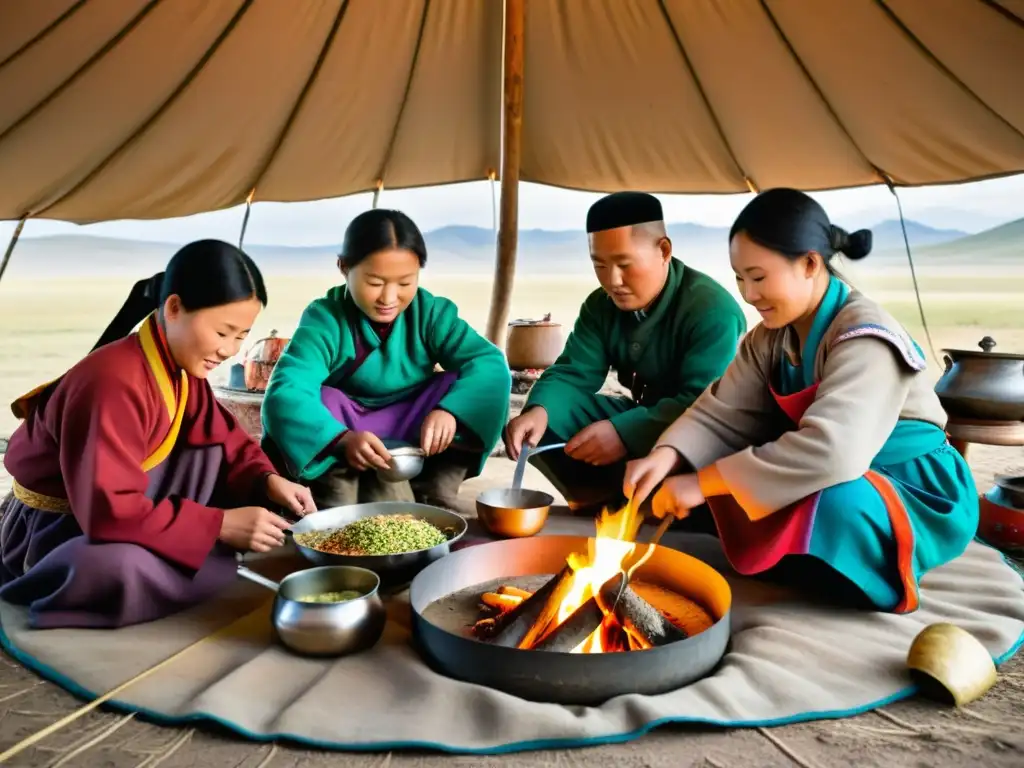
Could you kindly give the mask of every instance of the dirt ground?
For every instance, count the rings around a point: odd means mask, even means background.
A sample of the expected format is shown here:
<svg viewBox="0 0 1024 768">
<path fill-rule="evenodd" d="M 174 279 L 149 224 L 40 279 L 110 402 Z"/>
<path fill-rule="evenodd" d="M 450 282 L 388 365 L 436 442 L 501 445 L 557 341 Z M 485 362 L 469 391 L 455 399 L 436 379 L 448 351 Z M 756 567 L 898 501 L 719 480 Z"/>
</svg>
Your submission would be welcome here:
<svg viewBox="0 0 1024 768">
<path fill-rule="evenodd" d="M 625 768 L 682 768 L 689 765 L 710 768 L 824 768 L 828 766 L 907 768 L 948 768 L 972 764 L 989 768 L 1024 766 L 1024 653 L 1020 653 L 1000 669 L 999 683 L 979 701 L 961 710 L 917 698 L 853 718 L 780 727 L 724 730 L 666 727 L 633 742 L 569 751 L 546 751 L 497 757 L 440 755 L 420 753 L 365 754 L 309 751 L 286 744 L 255 744 L 214 728 L 173 728 L 157 726 L 132 716 L 94 709 L 14 757 L 7 765 L 82 768 L 312 768 L 331 765 L 385 768 L 438 768 L 445 766 L 556 768 L 590 765 L 613 765 Z M 8 657 L 0 655 L 0 752 L 74 712 L 85 703 L 29 672 Z M 988 489 L 995 474 L 1024 471 L 1024 449 L 973 446 L 969 457 L 981 490 Z M 463 512 L 473 514 L 473 499 L 481 489 L 510 482 L 513 465 L 504 458 L 491 458 L 484 475 L 465 484 L 462 495 Z M 541 474 L 530 468 L 525 484 L 553 492 Z M 0 493 L 6 492 L 10 479 L 0 473 Z"/>
</svg>

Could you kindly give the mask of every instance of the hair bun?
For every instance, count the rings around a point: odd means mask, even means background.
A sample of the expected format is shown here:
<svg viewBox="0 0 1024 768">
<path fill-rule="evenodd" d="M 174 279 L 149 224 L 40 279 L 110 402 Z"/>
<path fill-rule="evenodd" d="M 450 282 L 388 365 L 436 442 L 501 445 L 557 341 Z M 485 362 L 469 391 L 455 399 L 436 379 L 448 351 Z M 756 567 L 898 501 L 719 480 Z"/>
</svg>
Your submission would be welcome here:
<svg viewBox="0 0 1024 768">
<path fill-rule="evenodd" d="M 829 225 L 829 244 L 834 252 L 844 252 L 849 244 L 849 234 L 843 229 L 835 225 Z"/>
<path fill-rule="evenodd" d="M 871 252 L 873 244 L 873 236 L 871 231 L 866 229 L 862 229 L 846 235 L 846 241 L 843 247 L 839 249 L 846 257 L 852 260 L 857 260 L 865 258 Z"/>
</svg>

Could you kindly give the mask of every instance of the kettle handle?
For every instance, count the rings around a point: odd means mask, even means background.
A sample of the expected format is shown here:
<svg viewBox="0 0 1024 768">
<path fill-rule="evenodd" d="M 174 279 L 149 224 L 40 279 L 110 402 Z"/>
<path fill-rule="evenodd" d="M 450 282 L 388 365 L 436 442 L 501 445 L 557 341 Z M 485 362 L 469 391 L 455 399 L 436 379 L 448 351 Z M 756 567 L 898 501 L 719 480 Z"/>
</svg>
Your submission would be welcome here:
<svg viewBox="0 0 1024 768">
<path fill-rule="evenodd" d="M 948 354 L 943 354 L 943 361 L 946 374 L 952 369 L 954 363 L 952 359 Z"/>
</svg>

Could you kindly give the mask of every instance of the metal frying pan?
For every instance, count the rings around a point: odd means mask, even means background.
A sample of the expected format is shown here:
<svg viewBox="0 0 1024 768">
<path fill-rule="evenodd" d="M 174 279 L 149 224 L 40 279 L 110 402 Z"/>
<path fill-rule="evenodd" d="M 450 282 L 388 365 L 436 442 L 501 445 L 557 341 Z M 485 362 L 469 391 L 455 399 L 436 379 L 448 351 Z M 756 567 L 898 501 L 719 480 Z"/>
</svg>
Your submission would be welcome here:
<svg viewBox="0 0 1024 768">
<path fill-rule="evenodd" d="M 389 587 L 408 582 L 427 565 L 447 555 L 452 545 L 465 535 L 468 523 L 460 515 L 441 508 L 410 502 L 376 502 L 329 508 L 307 515 L 288 530 L 297 549 L 305 558 L 316 565 L 337 565 L 361 567 L 375 572 L 381 579 L 382 586 Z M 294 534 L 342 527 L 357 520 L 378 515 L 407 515 L 420 518 L 434 525 L 447 535 L 447 541 L 428 549 L 391 555 L 354 556 L 327 553 L 304 546 L 294 539 Z"/>
</svg>

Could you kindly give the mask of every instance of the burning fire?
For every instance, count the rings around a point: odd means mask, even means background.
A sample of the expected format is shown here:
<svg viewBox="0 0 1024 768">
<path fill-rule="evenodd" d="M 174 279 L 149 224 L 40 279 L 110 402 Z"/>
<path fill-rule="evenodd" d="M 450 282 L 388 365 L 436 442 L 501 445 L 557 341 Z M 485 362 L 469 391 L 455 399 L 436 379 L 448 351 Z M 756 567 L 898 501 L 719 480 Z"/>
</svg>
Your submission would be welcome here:
<svg viewBox="0 0 1024 768">
<path fill-rule="evenodd" d="M 642 556 L 634 562 L 629 561 L 638 549 L 635 540 L 643 520 L 632 503 L 628 502 L 625 507 L 615 512 L 604 509 L 596 525 L 596 536 L 588 540 L 588 554 L 574 553 L 568 557 L 568 564 L 573 573 L 570 589 L 558 606 L 555 624 L 560 624 L 593 597 L 605 614 L 602 625 L 570 652 L 575 653 L 600 653 L 627 649 L 613 646 L 622 645 L 611 640 L 618 634 L 619 627 L 611 610 L 612 606 L 604 605 L 600 593 L 601 586 L 620 572 L 626 573 L 627 578 L 652 555 L 654 547 L 647 546 Z"/>
<path fill-rule="evenodd" d="M 470 626 L 474 637 L 509 648 L 589 654 L 641 650 L 663 646 L 703 632 L 715 622 L 704 606 L 669 588 L 632 579 L 632 575 L 653 555 L 654 545 L 639 545 L 635 542 L 642 520 L 630 503 L 615 513 L 605 509 L 598 520 L 594 538 L 588 540 L 587 553 L 571 553 L 562 569 L 532 592 L 510 585 L 501 585 L 479 595 L 481 616 Z"/>
</svg>

